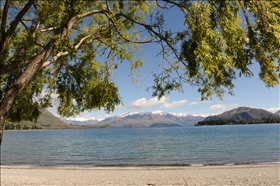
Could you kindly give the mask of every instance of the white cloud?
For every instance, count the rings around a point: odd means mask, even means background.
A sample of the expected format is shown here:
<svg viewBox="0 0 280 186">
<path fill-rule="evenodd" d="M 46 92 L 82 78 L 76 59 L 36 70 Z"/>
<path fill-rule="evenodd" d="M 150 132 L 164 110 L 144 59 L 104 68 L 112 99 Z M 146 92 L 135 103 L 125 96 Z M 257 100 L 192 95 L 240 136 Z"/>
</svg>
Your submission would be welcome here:
<svg viewBox="0 0 280 186">
<path fill-rule="evenodd" d="M 188 104 L 189 106 L 196 105 L 206 103 L 212 103 L 209 101 L 202 101 L 198 102 L 194 101 L 195 102 L 191 102 Z"/>
<path fill-rule="evenodd" d="M 187 100 L 183 100 L 179 101 L 174 101 L 170 103 L 163 103 L 162 107 L 165 108 L 173 108 L 183 105 L 187 103 Z"/>
<path fill-rule="evenodd" d="M 268 111 L 274 113 L 278 111 L 279 109 L 280 111 L 280 108 L 267 108 L 269 109 L 265 109 Z"/>
<path fill-rule="evenodd" d="M 159 101 L 158 98 L 152 98 L 148 100 L 145 98 L 141 98 L 136 100 L 132 102 L 130 106 L 135 109 L 143 109 L 149 107 L 155 106 L 157 105 L 161 105 L 162 108 L 174 108 L 183 105 L 187 103 L 187 100 L 182 100 L 170 102 L 168 102 L 169 98 L 163 96 Z"/>
<path fill-rule="evenodd" d="M 215 104 L 217 105 L 213 105 L 208 108 L 211 110 L 218 110 L 216 109 L 224 110 L 229 109 L 227 108 L 238 106 L 238 104 L 231 104 L 227 105 L 223 104 Z"/>
<path fill-rule="evenodd" d="M 191 102 L 187 105 L 191 105 L 189 106 L 200 104 L 204 102 Z"/>
<path fill-rule="evenodd" d="M 191 102 L 187 105 L 191 106 L 201 104 L 207 103 L 210 104 L 213 102 L 209 101 L 194 101 L 192 102 Z"/>
<path fill-rule="evenodd" d="M 138 99 L 131 103 L 131 107 L 137 109 L 141 109 L 149 107 L 154 106 L 165 103 L 167 102 L 167 98 L 163 96 L 159 101 L 158 98 L 153 98 L 149 100 L 145 99 L 147 98 L 142 98 Z"/>
<path fill-rule="evenodd" d="M 222 104 L 215 104 L 217 105 L 213 105 L 208 108 L 211 110 L 223 109 L 223 110 L 227 108 L 227 106 Z"/>
<path fill-rule="evenodd" d="M 122 105 L 118 105 L 114 108 L 116 109 L 121 110 L 126 110 L 128 108 L 126 106 L 121 104 Z"/>
</svg>

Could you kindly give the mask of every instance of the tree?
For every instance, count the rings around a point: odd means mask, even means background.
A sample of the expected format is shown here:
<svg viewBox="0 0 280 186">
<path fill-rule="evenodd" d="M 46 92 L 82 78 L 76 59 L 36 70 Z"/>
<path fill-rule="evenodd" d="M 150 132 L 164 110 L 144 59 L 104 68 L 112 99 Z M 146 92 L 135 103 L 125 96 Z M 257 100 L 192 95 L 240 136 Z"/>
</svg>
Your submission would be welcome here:
<svg viewBox="0 0 280 186">
<path fill-rule="evenodd" d="M 5 130 L 10 130 L 10 124 L 8 123 L 6 123 L 5 128 Z"/>
<path fill-rule="evenodd" d="M 16 124 L 16 130 L 20 130 L 21 128 L 20 124 Z"/>
<path fill-rule="evenodd" d="M 1 4 L 1 31 L 0 51 L 1 59 L 0 80 L 1 84 L 0 97 L 0 144 L 5 121 L 36 120 L 40 113 L 40 109 L 51 107 L 51 94 L 56 93 L 59 101 L 58 112 L 61 116 L 70 116 L 86 110 L 103 109 L 109 112 L 115 109 L 115 105 L 121 104 L 121 99 L 118 93 L 118 88 L 112 78 L 113 70 L 118 69 L 118 61 L 125 61 L 130 63 L 132 72 L 144 64 L 143 60 L 135 57 L 136 52 L 140 49 L 141 44 L 156 43 L 160 46 L 159 54 L 162 58 L 162 73 L 154 74 L 154 84 L 150 87 L 153 91 L 152 95 L 159 98 L 173 90 L 181 90 L 182 83 L 188 83 L 197 87 L 202 99 L 211 98 L 214 93 L 221 98 L 226 91 L 232 95 L 234 86 L 232 82 L 238 76 L 252 76 L 249 68 L 252 63 L 259 63 L 261 67 L 260 78 L 269 87 L 279 85 L 280 13 L 280 4 L 278 0 L 265 1 L 235 0 L 237 1 L 217 0 L 200 1 L 178 0 L 149 1 L 143 0 L 135 1 L 113 0 L 99 1 L 95 0 L 87 1 L 65 0 L 66 1 L 46 0 L 13 1 L 7 0 Z M 163 12 L 172 9 L 176 9 L 181 12 L 186 21 L 177 24 L 185 25 L 185 29 L 179 31 L 166 27 Z M 104 61 L 98 61 L 98 55 L 106 56 Z M 245 24 L 241 23 L 244 18 Z"/>
</svg>

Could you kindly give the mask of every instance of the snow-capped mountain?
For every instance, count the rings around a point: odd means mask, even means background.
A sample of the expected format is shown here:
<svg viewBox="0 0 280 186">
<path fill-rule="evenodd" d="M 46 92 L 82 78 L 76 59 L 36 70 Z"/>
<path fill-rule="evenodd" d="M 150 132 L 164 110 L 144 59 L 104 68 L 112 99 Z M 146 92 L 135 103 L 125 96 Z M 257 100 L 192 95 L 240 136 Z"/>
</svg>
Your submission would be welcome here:
<svg viewBox="0 0 280 186">
<path fill-rule="evenodd" d="M 157 124 L 178 124 L 182 126 L 192 126 L 198 122 L 198 121 L 202 121 L 205 117 L 199 116 L 193 116 L 188 114 L 178 113 L 170 113 L 159 111 L 156 111 L 152 112 L 131 112 L 120 114 L 110 117 L 107 118 L 97 123 L 97 125 L 105 124 L 109 124 L 116 127 L 149 127 L 150 125 Z"/>
<path fill-rule="evenodd" d="M 124 117 L 137 114 L 140 115 L 155 114 L 161 115 L 163 116 L 168 115 L 172 115 L 180 117 L 185 116 L 190 116 L 189 114 L 181 113 L 171 113 L 159 111 L 154 111 L 152 112 L 129 112 L 117 115 L 114 117 Z"/>
<path fill-rule="evenodd" d="M 61 118 L 62 121 L 68 124 L 79 125 L 93 125 L 99 122 L 99 120 L 95 119 L 83 120 L 67 119 Z"/>
<path fill-rule="evenodd" d="M 154 111 L 152 112 L 129 112 L 109 117 L 106 118 L 100 121 L 101 120 L 94 119 L 84 120 L 78 119 L 80 120 L 72 119 L 63 119 L 61 120 L 68 124 L 81 125 L 98 125 L 109 124 L 115 127 L 148 127 L 154 124 L 175 124 L 183 126 L 192 126 L 200 121 L 202 121 L 207 116 L 201 115 L 191 115 L 183 113 L 171 113 L 159 111 Z"/>
</svg>

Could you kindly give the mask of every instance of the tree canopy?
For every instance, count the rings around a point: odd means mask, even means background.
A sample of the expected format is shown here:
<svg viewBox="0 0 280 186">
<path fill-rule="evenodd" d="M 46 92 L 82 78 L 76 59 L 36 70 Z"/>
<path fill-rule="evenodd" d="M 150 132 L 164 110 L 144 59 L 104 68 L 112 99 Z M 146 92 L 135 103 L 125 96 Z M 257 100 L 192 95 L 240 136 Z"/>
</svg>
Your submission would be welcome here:
<svg viewBox="0 0 280 186">
<path fill-rule="evenodd" d="M 201 99 L 211 98 L 215 94 L 221 98 L 226 93 L 233 94 L 233 80 L 240 76 L 251 77 L 250 65 L 257 62 L 261 68 L 259 76 L 268 88 L 279 85 L 280 69 L 279 61 L 280 53 L 280 2 L 276 0 L 267 1 L 247 0 L 206 0 L 198 1 L 182 0 L 174 1 L 170 0 L 156 1 L 95 0 L 87 1 L 66 0 L 62 1 L 54 0 L 43 0 L 15 1 L 7 0 L 1 3 L 1 31 L 0 52 L 1 58 L 0 81 L 1 85 L 0 96 L 1 101 L 0 122 L 0 129 L 3 130 L 6 118 L 12 121 L 29 120 L 36 120 L 40 113 L 40 108 L 46 108 L 51 106 L 51 94 L 57 94 L 59 103 L 58 112 L 61 116 L 71 116 L 86 110 L 103 109 L 108 112 L 113 111 L 116 105 L 121 104 L 121 99 L 118 93 L 118 88 L 112 77 L 113 71 L 118 69 L 118 62 L 129 62 L 132 71 L 148 63 L 135 55 L 140 49 L 142 44 L 155 43 L 159 45 L 158 55 L 163 59 L 158 63 L 162 68 L 162 73 L 154 74 L 154 84 L 150 87 L 153 96 L 161 97 L 173 90 L 181 90 L 182 84 L 187 83 L 196 86 L 201 95 Z M 181 12 L 185 21 L 176 23 L 182 25 L 184 29 L 179 31 L 166 26 L 166 15 L 162 12 L 174 9 Z M 105 56 L 104 61 L 99 61 L 97 56 Z"/>
</svg>

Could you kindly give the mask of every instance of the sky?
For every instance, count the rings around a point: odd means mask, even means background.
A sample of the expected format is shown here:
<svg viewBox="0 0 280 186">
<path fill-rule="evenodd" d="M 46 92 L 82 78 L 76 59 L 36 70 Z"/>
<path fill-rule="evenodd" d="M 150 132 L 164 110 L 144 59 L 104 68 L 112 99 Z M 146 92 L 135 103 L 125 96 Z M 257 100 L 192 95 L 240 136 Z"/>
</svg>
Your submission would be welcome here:
<svg viewBox="0 0 280 186">
<path fill-rule="evenodd" d="M 205 116 L 218 114 L 231 109 L 243 106 L 264 109 L 273 112 L 279 110 L 280 101 L 279 94 L 280 89 L 279 86 L 274 88 L 267 88 L 258 76 L 258 72 L 259 68 L 257 64 L 251 67 L 250 70 L 254 73 L 254 77 L 248 78 L 243 77 L 234 81 L 235 88 L 234 89 L 234 96 L 225 94 L 222 101 L 214 95 L 212 99 L 207 101 L 201 102 L 200 95 L 197 91 L 197 88 L 186 84 L 183 85 L 183 92 L 174 91 L 160 99 L 152 96 L 152 91 L 146 91 L 147 88 L 152 85 L 152 80 L 149 73 L 145 73 L 139 77 L 139 82 L 133 84 L 130 77 L 128 77 L 129 71 L 129 67 L 120 67 L 121 69 L 115 72 L 115 80 L 119 88 L 119 92 L 123 102 L 123 105 L 117 106 L 114 112 L 108 114 L 103 111 L 99 111 L 85 112 L 73 118 L 78 120 L 91 119 L 103 119 L 107 117 L 128 112 L 146 112 L 159 111 L 175 113 L 181 113 L 195 115 L 201 115 Z M 55 109 L 48 109 L 56 115 Z M 147 65 L 153 61 L 146 61 Z"/>
<path fill-rule="evenodd" d="M 197 87 L 193 87 L 187 84 L 183 84 L 183 92 L 178 92 L 174 91 L 159 100 L 155 97 L 152 97 L 152 91 L 145 90 L 153 83 L 151 72 L 160 72 L 160 68 L 156 64 L 161 62 L 162 58 L 160 57 L 156 57 L 156 55 L 160 49 L 160 46 L 153 44 L 146 44 L 141 47 L 144 49 L 137 54 L 144 59 L 144 67 L 138 71 L 138 82 L 136 83 L 129 77 L 130 71 L 129 63 L 125 62 L 119 64 L 119 68 L 114 73 L 114 80 L 119 88 L 119 93 L 122 99 L 123 105 L 117 106 L 114 112 L 108 114 L 102 110 L 98 111 L 85 112 L 71 119 L 83 120 L 90 119 L 96 119 L 100 120 L 107 117 L 128 112 L 146 112 L 158 111 L 196 115 L 201 115 L 205 116 L 218 114 L 231 109 L 243 106 L 264 109 L 273 112 L 275 112 L 280 109 L 280 93 L 280 87 L 271 88 L 267 88 L 263 82 L 259 78 L 258 74 L 260 71 L 259 64 L 254 64 L 248 68 L 255 74 L 250 78 L 241 77 L 234 80 L 234 96 L 225 94 L 222 101 L 214 95 L 212 99 L 202 102 L 201 103 L 200 94 L 197 90 Z M 167 26 L 173 28 L 180 28 L 183 16 L 178 10 L 166 12 L 166 13 L 172 16 L 167 17 Z M 47 109 L 57 116 L 56 107 Z"/>
</svg>

